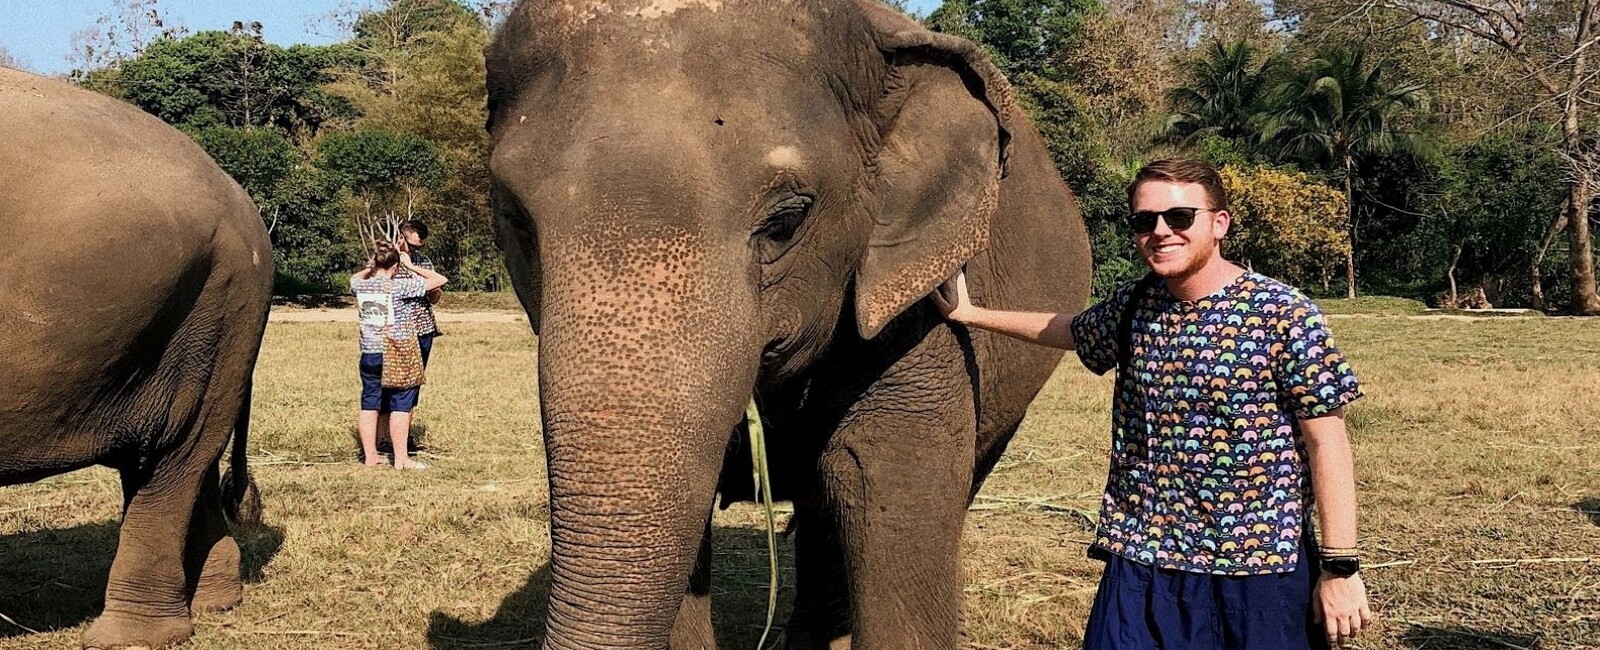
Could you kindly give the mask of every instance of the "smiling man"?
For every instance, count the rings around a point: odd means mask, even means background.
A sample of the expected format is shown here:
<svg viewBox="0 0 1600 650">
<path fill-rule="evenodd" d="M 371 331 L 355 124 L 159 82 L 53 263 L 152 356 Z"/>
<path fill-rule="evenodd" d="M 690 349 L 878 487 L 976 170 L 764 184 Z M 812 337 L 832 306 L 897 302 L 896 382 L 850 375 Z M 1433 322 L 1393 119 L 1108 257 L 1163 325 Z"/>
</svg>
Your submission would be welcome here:
<svg viewBox="0 0 1600 650">
<path fill-rule="evenodd" d="M 1271 650 L 1321 648 L 1353 638 L 1372 618 L 1359 570 L 1353 461 L 1342 408 L 1361 396 L 1359 385 L 1315 304 L 1293 287 L 1244 269 L 1221 256 L 1221 244 L 1232 223 L 1221 178 L 1211 165 L 1195 160 L 1161 160 L 1142 167 L 1129 187 L 1130 227 L 1150 273 L 1078 315 L 997 311 L 972 305 L 960 274 L 932 296 L 942 312 L 953 321 L 1036 343 L 1076 350 L 1083 364 L 1098 375 L 1117 367 L 1113 404 L 1110 468 L 1091 556 L 1107 562 L 1084 636 L 1086 649 Z"/>
</svg>

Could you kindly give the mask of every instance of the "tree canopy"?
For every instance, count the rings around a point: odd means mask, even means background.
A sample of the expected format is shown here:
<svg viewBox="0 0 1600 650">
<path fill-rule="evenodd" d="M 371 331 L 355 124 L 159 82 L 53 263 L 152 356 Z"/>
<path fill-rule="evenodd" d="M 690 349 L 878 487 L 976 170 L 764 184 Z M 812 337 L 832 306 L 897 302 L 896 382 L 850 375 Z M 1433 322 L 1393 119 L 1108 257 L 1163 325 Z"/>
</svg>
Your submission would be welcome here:
<svg viewBox="0 0 1600 650">
<path fill-rule="evenodd" d="M 1317 292 L 1390 292 L 1429 300 L 1480 288 L 1493 304 L 1595 312 L 1592 235 L 1600 177 L 1600 84 L 1591 46 L 1600 41 L 1600 0 L 1473 0 L 1277 0 L 946 0 L 922 19 L 928 27 L 977 41 L 1011 80 L 1017 100 L 1038 127 L 1063 178 L 1075 190 L 1089 225 L 1098 294 L 1142 272 L 1126 223 L 1125 185 L 1142 162 L 1177 155 L 1205 158 L 1222 167 L 1236 203 L 1237 228 L 1227 254 Z M 108 0 L 108 11 L 78 35 L 76 79 L 85 86 L 125 99 L 185 130 L 252 194 L 271 230 L 284 292 L 337 290 L 339 274 L 358 263 L 369 241 L 402 218 L 425 218 L 435 232 L 429 253 L 467 289 L 504 288 L 489 212 L 483 46 L 512 3 L 505 0 L 380 0 L 333 21 L 348 37 L 332 46 L 281 46 L 265 42 L 260 23 L 242 21 L 229 30 L 192 33 L 166 20 L 158 0 Z"/>
</svg>

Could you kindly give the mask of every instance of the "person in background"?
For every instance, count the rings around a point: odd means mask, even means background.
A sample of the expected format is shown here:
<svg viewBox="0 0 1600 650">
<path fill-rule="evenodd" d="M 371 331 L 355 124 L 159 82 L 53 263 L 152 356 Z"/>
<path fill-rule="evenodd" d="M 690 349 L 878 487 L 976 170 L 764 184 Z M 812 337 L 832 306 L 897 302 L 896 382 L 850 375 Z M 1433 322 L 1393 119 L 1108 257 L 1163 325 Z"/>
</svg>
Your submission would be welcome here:
<svg viewBox="0 0 1600 650">
<path fill-rule="evenodd" d="M 1301 650 L 1342 643 L 1357 635 L 1372 617 L 1358 561 L 1356 485 L 1343 408 L 1362 393 L 1319 308 L 1297 289 L 1224 260 L 1220 246 L 1231 225 L 1227 196 L 1216 169 L 1199 160 L 1162 160 L 1141 168 L 1128 190 L 1134 242 L 1152 272 L 1143 280 L 1118 287 L 1108 299 L 1079 314 L 1006 312 L 973 306 L 960 273 L 931 296 L 942 313 L 953 321 L 1035 343 L 1075 350 L 1085 366 L 1099 375 L 1118 367 L 1113 400 L 1111 461 L 1091 556 L 1107 562 L 1084 633 L 1087 650 Z"/>
<path fill-rule="evenodd" d="M 417 336 L 409 311 L 402 306 L 404 300 L 424 297 L 428 292 L 443 287 L 448 281 L 447 277 L 415 264 L 408 253 L 400 251 L 390 242 L 376 241 L 374 254 L 365 268 L 351 276 L 350 287 L 356 295 L 360 324 L 360 373 L 362 388 L 358 429 L 365 466 L 377 466 L 386 464 L 377 447 L 380 421 L 385 425 L 393 448 L 393 465 L 398 469 L 425 469 L 425 465 L 409 458 L 408 445 L 412 410 L 416 405 L 418 388 L 400 389 L 383 388 L 381 384 L 385 336 Z M 402 268 L 413 277 L 397 277 Z"/>
<path fill-rule="evenodd" d="M 424 367 L 428 365 L 434 340 L 441 335 L 433 309 L 442 297 L 442 289 L 433 289 L 426 292 L 425 296 L 401 299 L 399 306 L 406 311 L 406 316 L 416 329 Z M 410 255 L 413 265 L 431 271 L 435 268 L 431 260 L 423 252 L 429 236 L 429 229 L 425 222 L 418 220 L 407 220 L 400 225 L 395 245 L 396 250 Z M 393 453 L 387 443 L 392 437 L 388 432 L 388 417 L 380 417 L 378 435 L 381 453 Z M 395 279 L 406 279 L 419 277 L 401 266 L 395 273 Z M 408 453 L 415 454 L 419 452 L 418 440 L 408 436 Z M 420 388 L 416 399 L 420 400 Z"/>
</svg>

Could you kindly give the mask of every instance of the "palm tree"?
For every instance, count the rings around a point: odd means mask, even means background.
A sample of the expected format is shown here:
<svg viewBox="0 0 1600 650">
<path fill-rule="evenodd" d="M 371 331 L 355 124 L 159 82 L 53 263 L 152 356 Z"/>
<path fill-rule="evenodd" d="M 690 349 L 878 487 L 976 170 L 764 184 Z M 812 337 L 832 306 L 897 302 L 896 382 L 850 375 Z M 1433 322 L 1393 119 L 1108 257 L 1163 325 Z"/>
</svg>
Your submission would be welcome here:
<svg viewBox="0 0 1600 650">
<path fill-rule="evenodd" d="M 1176 111 L 1168 116 L 1160 141 L 1190 144 L 1209 136 L 1217 136 L 1241 142 L 1254 141 L 1274 80 L 1284 67 L 1281 55 L 1262 56 L 1258 48 L 1243 40 L 1230 43 L 1215 41 L 1206 50 L 1204 55 L 1181 64 L 1182 71 L 1193 81 L 1190 85 L 1173 88 L 1167 92 L 1167 99 Z"/>
<path fill-rule="evenodd" d="M 1263 143 L 1277 150 L 1283 158 L 1295 159 L 1341 173 L 1351 245 L 1347 258 L 1347 296 L 1355 297 L 1356 269 L 1354 259 L 1356 224 L 1353 213 L 1353 190 L 1358 164 L 1363 157 L 1399 151 L 1421 152 L 1427 148 L 1420 136 L 1401 127 L 1399 116 L 1406 110 L 1426 108 L 1427 98 L 1422 84 L 1394 83 L 1386 78 L 1383 64 L 1368 66 L 1363 48 L 1358 47 L 1328 51 L 1307 63 L 1300 73 L 1289 78 L 1273 92 L 1275 108 L 1265 120 L 1261 135 Z"/>
</svg>

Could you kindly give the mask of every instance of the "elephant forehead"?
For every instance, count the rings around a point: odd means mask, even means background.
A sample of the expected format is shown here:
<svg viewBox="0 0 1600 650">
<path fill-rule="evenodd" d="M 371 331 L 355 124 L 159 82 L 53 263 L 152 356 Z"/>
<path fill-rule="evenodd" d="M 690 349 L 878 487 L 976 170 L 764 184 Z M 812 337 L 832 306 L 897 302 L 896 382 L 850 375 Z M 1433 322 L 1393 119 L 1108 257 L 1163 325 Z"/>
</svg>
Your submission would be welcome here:
<svg viewBox="0 0 1600 650">
<path fill-rule="evenodd" d="M 773 167 L 792 170 L 802 168 L 805 162 L 804 157 L 797 147 L 790 145 L 780 145 L 769 150 L 765 159 L 767 164 Z"/>
<path fill-rule="evenodd" d="M 626 49 L 636 54 L 672 51 L 694 42 L 725 44 L 759 39 L 764 43 L 781 46 L 783 39 L 777 32 L 814 24 L 808 1 L 780 0 L 566 0 L 526 3 L 531 9 L 524 18 L 531 18 L 543 41 L 552 36 L 574 38 L 582 42 L 590 42 L 592 37 L 599 37 L 601 41 L 590 43 L 604 49 Z M 625 33 L 630 39 L 621 41 L 607 37 Z M 758 30 L 749 29 L 755 23 L 769 23 Z"/>
<path fill-rule="evenodd" d="M 645 19 L 655 19 L 674 14 L 682 10 L 693 7 L 703 8 L 715 13 L 722 8 L 722 0 L 645 0 L 641 1 L 591 0 L 587 2 L 565 2 L 561 7 L 564 12 L 586 22 L 604 14 L 617 13 Z"/>
</svg>

